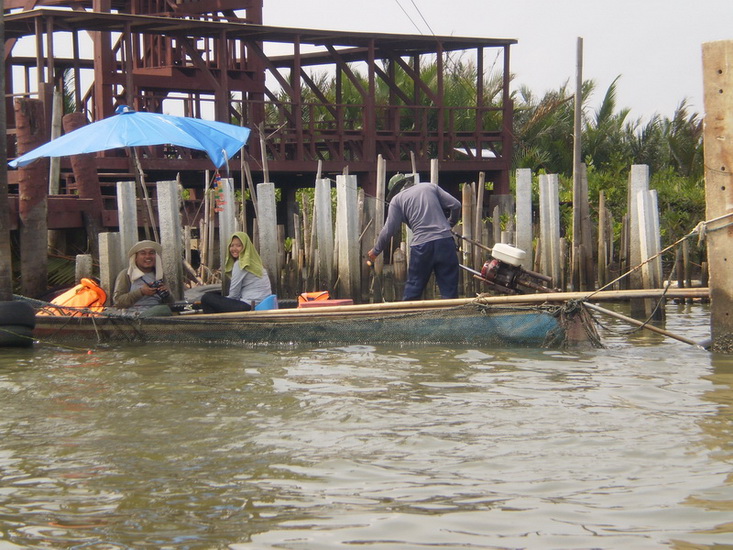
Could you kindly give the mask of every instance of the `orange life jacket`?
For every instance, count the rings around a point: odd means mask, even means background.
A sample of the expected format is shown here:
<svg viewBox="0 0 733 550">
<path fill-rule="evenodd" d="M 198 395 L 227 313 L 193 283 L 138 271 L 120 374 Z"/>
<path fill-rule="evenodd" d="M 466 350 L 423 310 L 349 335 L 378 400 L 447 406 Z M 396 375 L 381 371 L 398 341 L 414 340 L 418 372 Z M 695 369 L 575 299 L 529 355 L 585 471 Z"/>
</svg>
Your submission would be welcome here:
<svg viewBox="0 0 733 550">
<path fill-rule="evenodd" d="M 329 291 L 316 291 L 314 292 L 307 292 L 301 293 L 298 297 L 298 303 L 300 304 L 313 301 L 330 300 L 330 295 Z"/>
<path fill-rule="evenodd" d="M 82 278 L 79 284 L 56 297 L 50 302 L 55 306 L 67 306 L 67 308 L 47 306 L 37 312 L 38 315 L 59 316 L 88 316 L 95 315 L 95 312 L 100 312 L 104 309 L 107 298 L 106 292 L 93 280 L 86 278 Z M 85 309 L 90 311 L 80 311 Z"/>
</svg>

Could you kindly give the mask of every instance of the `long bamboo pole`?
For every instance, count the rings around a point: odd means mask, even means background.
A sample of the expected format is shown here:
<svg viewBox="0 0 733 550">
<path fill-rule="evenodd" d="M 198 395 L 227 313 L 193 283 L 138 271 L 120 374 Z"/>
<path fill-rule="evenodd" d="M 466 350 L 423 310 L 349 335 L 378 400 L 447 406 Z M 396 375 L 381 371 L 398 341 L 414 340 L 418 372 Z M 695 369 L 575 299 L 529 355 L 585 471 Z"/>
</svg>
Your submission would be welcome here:
<svg viewBox="0 0 733 550">
<path fill-rule="evenodd" d="M 546 293 L 500 296 L 482 296 L 471 298 L 386 302 L 370 304 L 363 304 L 325 307 L 321 308 L 301 308 L 262 311 L 257 314 L 269 314 L 273 316 L 292 315 L 304 315 L 320 313 L 373 312 L 396 310 L 419 310 L 457 307 L 474 303 L 485 305 L 514 305 L 549 304 L 573 300 L 608 301 L 619 301 L 643 298 L 663 297 L 668 298 L 708 298 L 710 293 L 709 288 L 705 287 L 698 288 L 670 289 L 666 291 L 662 289 L 641 289 L 618 291 L 601 291 L 597 292 L 589 291 Z M 212 314 L 217 318 L 236 317 L 243 314 L 241 312 Z M 203 318 L 203 314 L 197 314 L 196 318 Z"/>
<path fill-rule="evenodd" d="M 700 343 L 695 341 L 659 328 L 653 325 L 647 324 L 641 321 L 590 303 L 585 302 L 585 306 L 592 310 L 618 319 L 643 328 L 650 331 L 657 333 L 694 346 L 705 347 L 705 343 Z"/>
</svg>

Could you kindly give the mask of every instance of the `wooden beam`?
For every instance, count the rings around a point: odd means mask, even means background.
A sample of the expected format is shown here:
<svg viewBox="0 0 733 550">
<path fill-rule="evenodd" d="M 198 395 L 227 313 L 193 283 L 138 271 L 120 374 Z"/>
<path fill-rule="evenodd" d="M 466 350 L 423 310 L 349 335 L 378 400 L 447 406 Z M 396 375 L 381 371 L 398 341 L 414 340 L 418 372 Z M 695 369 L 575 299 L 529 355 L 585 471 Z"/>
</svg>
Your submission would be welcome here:
<svg viewBox="0 0 733 550">
<path fill-rule="evenodd" d="M 711 330 L 713 341 L 713 348 L 730 353 L 733 349 L 733 255 L 733 228 L 730 224 L 732 218 L 721 218 L 733 212 L 733 113 L 733 40 L 703 43 L 703 69 L 705 118 L 704 133 L 704 153 L 706 204 L 706 220 L 720 219 L 719 223 L 709 224 L 706 231 L 711 293 Z"/>
</svg>

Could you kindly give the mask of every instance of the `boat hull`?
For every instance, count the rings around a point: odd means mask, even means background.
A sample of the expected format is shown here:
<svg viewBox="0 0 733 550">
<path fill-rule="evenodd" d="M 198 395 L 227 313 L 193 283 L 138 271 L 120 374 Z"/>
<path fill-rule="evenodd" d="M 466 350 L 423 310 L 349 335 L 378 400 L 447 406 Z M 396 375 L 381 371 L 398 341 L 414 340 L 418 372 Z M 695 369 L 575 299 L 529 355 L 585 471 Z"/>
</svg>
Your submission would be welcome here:
<svg viewBox="0 0 733 550">
<path fill-rule="evenodd" d="M 558 314 L 558 308 L 519 307 L 489 308 L 472 304 L 458 307 L 402 310 L 367 311 L 345 307 L 338 311 L 288 310 L 205 315 L 199 314 L 155 318 L 93 317 L 38 317 L 34 335 L 40 342 L 71 345 L 91 345 L 99 343 L 139 342 L 174 343 L 227 343 L 255 347 L 287 347 L 355 344 L 444 345 L 467 345 L 481 347 L 559 347 L 571 340 L 585 340 L 584 332 L 572 327 L 579 322 L 570 319 L 576 317 Z"/>
</svg>

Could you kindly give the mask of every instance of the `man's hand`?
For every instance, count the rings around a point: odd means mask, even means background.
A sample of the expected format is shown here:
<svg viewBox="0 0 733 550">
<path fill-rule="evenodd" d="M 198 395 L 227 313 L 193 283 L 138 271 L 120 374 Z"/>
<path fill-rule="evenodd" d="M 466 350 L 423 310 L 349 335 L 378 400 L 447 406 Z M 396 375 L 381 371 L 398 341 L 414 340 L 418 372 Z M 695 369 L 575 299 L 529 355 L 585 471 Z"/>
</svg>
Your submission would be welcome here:
<svg viewBox="0 0 733 550">
<path fill-rule="evenodd" d="M 370 249 L 367 253 L 371 261 L 375 261 L 378 256 L 378 255 L 374 253 L 374 249 Z"/>
<path fill-rule="evenodd" d="M 156 292 L 156 288 L 154 288 L 146 284 L 140 287 L 139 288 L 141 292 L 144 296 L 151 296 L 155 294 Z"/>
</svg>

